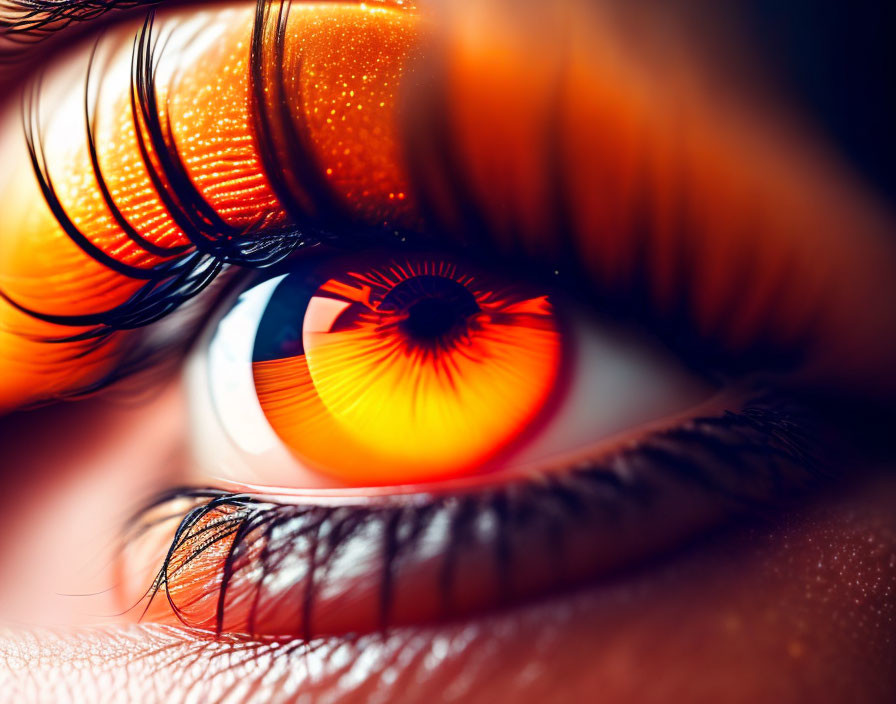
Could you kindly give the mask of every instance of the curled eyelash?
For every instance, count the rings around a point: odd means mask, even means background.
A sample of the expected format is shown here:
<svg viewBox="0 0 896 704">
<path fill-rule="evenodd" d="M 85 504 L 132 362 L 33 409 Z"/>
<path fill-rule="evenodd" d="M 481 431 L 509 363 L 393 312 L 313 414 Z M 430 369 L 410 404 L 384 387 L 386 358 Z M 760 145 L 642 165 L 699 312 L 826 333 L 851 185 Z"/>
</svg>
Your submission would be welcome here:
<svg viewBox="0 0 896 704">
<path fill-rule="evenodd" d="M 541 159 L 539 176 L 547 194 L 545 201 L 555 255 L 541 252 L 533 273 L 576 293 L 582 300 L 596 301 L 595 309 L 613 319 L 629 323 L 671 350 L 697 373 L 722 378 L 762 369 L 786 372 L 799 367 L 815 342 L 817 331 L 813 324 L 807 325 L 791 349 L 784 350 L 758 335 L 750 344 L 734 351 L 714 332 L 708 333 L 698 319 L 700 260 L 689 232 L 688 210 L 703 197 L 683 177 L 677 181 L 672 198 L 659 201 L 650 181 L 651 154 L 640 154 L 632 180 L 633 197 L 627 202 L 613 205 L 625 208 L 625 241 L 631 245 L 630 269 L 623 280 L 589 275 L 582 266 L 581 245 L 576 243 L 573 204 L 568 187 L 573 169 L 563 146 L 563 98 L 569 89 L 569 65 L 557 62 L 552 78 L 551 99 L 545 102 L 544 130 L 540 140 L 532 145 Z M 452 124 L 451 67 L 444 63 L 445 57 L 434 52 L 419 69 L 429 80 L 425 85 L 417 86 L 401 117 L 403 161 L 413 187 L 413 197 L 428 232 L 434 233 L 440 241 L 469 245 L 490 256 L 533 270 L 532 253 L 524 252 L 525 243 L 495 234 L 494 215 L 468 175 L 474 172 L 459 154 L 465 137 L 457 124 Z M 673 209 L 664 224 L 666 234 L 678 245 L 667 255 L 674 260 L 675 294 L 663 307 L 655 301 L 655 215 L 671 205 Z M 731 285 L 724 301 L 733 310 L 738 298 L 764 272 L 754 250 L 746 248 L 730 271 Z M 776 292 L 786 288 L 791 267 L 783 267 L 774 282 Z M 501 216 L 511 223 L 512 211 Z"/>
<path fill-rule="evenodd" d="M 374 556 L 371 566 L 377 588 L 375 627 L 386 628 L 395 623 L 396 594 L 407 575 L 424 560 L 438 554 L 439 613 L 444 618 L 462 614 L 467 607 L 458 600 L 458 589 L 474 556 L 486 555 L 495 589 L 486 606 L 501 606 L 531 595 L 518 588 L 520 570 L 533 555 L 543 555 L 551 587 L 570 586 L 579 578 L 570 562 L 571 541 L 591 537 L 594 552 L 642 527 L 649 512 L 660 510 L 671 486 L 704 493 L 734 515 L 764 513 L 793 499 L 831 477 L 805 414 L 788 403 L 769 400 L 751 404 L 742 412 L 695 419 L 675 428 L 653 434 L 608 458 L 468 492 L 395 495 L 326 505 L 318 503 L 280 504 L 268 498 L 209 489 L 179 489 L 161 496 L 136 516 L 125 533 L 129 542 L 174 516 L 180 522 L 162 564 L 145 597 L 148 610 L 155 599 L 166 599 L 172 612 L 186 625 L 196 626 L 190 607 L 176 599 L 178 584 L 209 551 L 225 550 L 220 579 L 198 598 L 213 598 L 215 618 L 205 625 L 219 633 L 229 629 L 228 596 L 235 588 L 251 603 L 242 629 L 256 635 L 269 584 L 285 565 L 303 564 L 289 607 L 301 614 L 296 632 L 307 640 L 319 634 L 319 600 L 339 592 L 339 573 L 347 554 Z M 187 511 L 171 510 L 185 500 L 192 505 Z"/>
<path fill-rule="evenodd" d="M 172 133 L 167 108 L 159 103 L 156 87 L 157 69 L 167 40 L 154 31 L 155 12 L 151 9 L 134 40 L 131 58 L 130 106 L 140 157 L 154 189 L 169 216 L 190 244 L 164 248 L 147 240 L 128 221 L 115 202 L 100 167 L 96 141 L 96 107 L 100 91 L 90 100 L 98 38 L 88 63 L 83 104 L 87 127 L 87 150 L 99 193 L 119 229 L 140 251 L 163 260 L 148 267 L 124 263 L 92 242 L 67 215 L 54 187 L 43 146 L 40 109 L 41 78 L 36 79 L 22 97 L 22 118 L 26 145 L 41 192 L 60 227 L 79 248 L 96 261 L 127 278 L 146 282 L 126 301 L 109 309 L 80 315 L 57 315 L 26 307 L 1 289 L 0 296 L 23 313 L 51 324 L 88 329 L 43 341 L 65 343 L 104 339 L 118 331 L 145 327 L 163 318 L 202 292 L 230 265 L 252 269 L 272 267 L 300 249 L 326 243 L 370 243 L 383 233 L 347 220 L 336 202 L 311 150 L 293 124 L 285 99 L 282 61 L 285 25 L 289 4 L 275 0 L 258 0 L 250 59 L 250 111 L 264 171 L 276 194 L 281 198 L 293 225 L 274 227 L 262 220 L 246 227 L 234 227 L 224 220 L 195 187 L 180 155 Z M 279 145 L 287 146 L 285 155 Z"/>
<path fill-rule="evenodd" d="M 414 233 L 372 228 L 351 221 L 313 154 L 299 115 L 291 114 L 286 97 L 283 57 L 290 0 L 257 0 L 249 58 L 249 115 L 263 172 L 292 225 L 284 228 L 260 221 L 244 229 L 230 226 L 192 183 L 174 139 L 165 106 L 156 95 L 157 68 L 167 40 L 155 28 L 152 10 L 133 41 L 130 105 L 141 158 L 160 201 L 190 244 L 165 248 L 152 242 L 131 226 L 107 187 L 97 153 L 96 102 L 91 100 L 93 58 L 85 81 L 84 108 L 88 128 L 86 144 L 99 194 L 121 233 L 141 252 L 154 258 L 155 263 L 146 267 L 127 263 L 101 249 L 71 221 L 55 191 L 42 144 L 38 80 L 24 96 L 23 114 L 26 142 L 35 173 L 49 207 L 70 239 L 94 260 L 142 285 L 127 301 L 108 309 L 75 316 L 58 315 L 28 307 L 1 289 L 0 296 L 27 315 L 56 325 L 81 329 L 40 341 L 81 344 L 73 354 L 86 354 L 119 331 L 144 328 L 166 317 L 197 297 L 230 268 L 267 268 L 291 256 L 296 250 L 326 243 L 359 247 L 380 244 L 393 248 L 434 240 L 440 234 L 439 250 L 460 249 L 471 258 L 518 266 L 520 273 L 570 291 L 616 321 L 630 322 L 667 347 L 695 371 L 715 379 L 743 371 L 794 366 L 798 361 L 758 341 L 735 354 L 696 323 L 694 257 L 679 251 L 679 286 L 673 305 L 659 310 L 649 293 L 653 290 L 648 233 L 652 209 L 645 179 L 641 179 L 644 203 L 635 203 L 629 240 L 638 244 L 631 275 L 624 283 L 592 280 L 578 267 L 571 229 L 571 212 L 564 190 L 566 167 L 558 134 L 559 113 L 547 120 L 544 149 L 545 182 L 552 185 L 553 234 L 567 246 L 559 261 L 534 262 L 521 252 L 500 251 L 483 206 L 470 189 L 449 117 L 447 77 L 432 65 L 432 81 L 416 87 L 410 104 L 401 114 L 401 144 L 413 202 L 420 202 L 421 228 Z M 732 278 L 746 281 L 756 273 L 756 262 L 745 256 Z M 130 370 L 145 367 L 138 361 L 122 364 Z M 558 96 L 563 89 L 563 75 L 557 75 Z M 437 197 L 442 185 L 447 188 L 447 199 Z M 456 217 L 445 219 L 445 204 Z M 90 389 L 107 386 L 105 379 Z"/>
<path fill-rule="evenodd" d="M 205 291 L 228 270 L 270 268 L 299 250 L 324 245 L 356 247 L 386 242 L 392 247 L 406 241 L 397 230 L 352 222 L 339 205 L 300 126 L 297 130 L 285 99 L 283 61 L 286 21 L 291 3 L 278 0 L 258 0 L 249 61 L 249 113 L 264 173 L 288 216 L 284 227 L 261 220 L 246 227 L 234 227 L 221 217 L 192 182 L 173 135 L 167 106 L 159 100 L 156 83 L 159 63 L 170 35 L 155 29 L 155 10 L 150 10 L 134 38 L 131 54 L 130 112 L 140 158 L 159 201 L 188 243 L 164 247 L 149 240 L 131 224 L 118 206 L 101 167 L 97 144 L 97 108 L 102 88 L 102 69 L 96 60 L 102 34 L 96 39 L 88 61 L 83 93 L 87 154 L 98 193 L 116 226 L 137 252 L 148 256 L 153 263 L 141 266 L 123 261 L 99 246 L 69 217 L 53 183 L 44 146 L 41 115 L 42 74 L 38 74 L 22 95 L 22 120 L 25 142 L 37 183 L 54 218 L 71 241 L 96 262 L 141 285 L 124 303 L 79 315 L 60 315 L 25 305 L 10 292 L 0 289 L 0 298 L 24 314 L 55 326 L 79 328 L 69 334 L 51 335 L 17 331 L 23 337 L 44 343 L 66 345 L 58 353 L 69 360 L 96 353 L 119 331 L 145 328 L 179 311 L 196 318 L 187 304 Z M 175 336 L 165 344 L 145 343 L 146 334 L 124 341 L 130 350 L 109 374 L 85 387 L 67 391 L 65 397 L 80 397 L 100 390 L 124 377 L 145 370 L 187 341 Z"/>
<path fill-rule="evenodd" d="M 278 263 L 298 248 L 314 243 L 313 238 L 292 228 L 272 232 L 265 225 L 239 229 L 228 225 L 202 197 L 191 182 L 175 145 L 166 113 L 158 104 L 155 87 L 159 48 L 165 44 L 153 34 L 154 14 L 151 10 L 135 40 L 132 55 L 132 84 L 130 102 L 139 149 L 153 185 L 171 217 L 191 245 L 164 249 L 150 245 L 128 222 L 117 206 L 106 185 L 97 157 L 95 110 L 90 101 L 90 76 L 94 63 L 92 55 L 85 84 L 84 106 L 88 126 L 87 143 L 95 177 L 104 202 L 127 237 L 142 250 L 166 259 L 150 267 L 139 267 L 122 262 L 95 245 L 68 216 L 55 191 L 44 152 L 39 109 L 40 80 L 35 81 L 23 102 L 23 121 L 27 147 L 40 188 L 57 221 L 72 241 L 96 261 L 126 277 L 146 282 L 130 299 L 107 310 L 81 315 L 55 315 L 27 308 L 5 293 L 0 295 L 19 310 L 39 320 L 58 325 L 89 328 L 85 331 L 51 340 L 57 342 L 74 342 L 106 337 L 120 330 L 144 327 L 164 317 L 201 292 L 230 264 L 254 268 L 266 267 Z"/>
<path fill-rule="evenodd" d="M 284 75 L 286 32 L 291 0 L 257 0 L 250 50 L 249 79 L 250 111 L 262 166 L 280 203 L 293 222 L 315 221 L 323 232 L 343 230 L 347 225 L 343 209 L 338 205 L 333 192 L 319 169 L 295 169 L 296 164 L 314 164 L 318 161 L 307 139 L 307 131 L 301 113 L 292 114 L 285 89 L 287 81 Z"/>
</svg>

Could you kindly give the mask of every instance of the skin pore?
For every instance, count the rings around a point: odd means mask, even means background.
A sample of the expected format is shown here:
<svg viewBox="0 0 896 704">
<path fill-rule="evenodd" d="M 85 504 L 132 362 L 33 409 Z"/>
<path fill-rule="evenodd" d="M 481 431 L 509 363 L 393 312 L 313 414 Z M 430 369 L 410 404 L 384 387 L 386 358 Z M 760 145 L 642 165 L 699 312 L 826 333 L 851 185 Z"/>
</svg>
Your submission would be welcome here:
<svg viewBox="0 0 896 704">
<path fill-rule="evenodd" d="M 842 484 L 783 512 L 715 533 L 681 550 L 592 585 L 493 614 L 355 638 L 271 644 L 205 634 L 109 616 L 122 609 L 108 590 L 115 528 L 141 497 L 177 483 L 188 458 L 184 431 L 187 413 L 178 373 L 137 398 L 121 393 L 8 414 L 0 423 L 7 502 L 0 525 L 0 669 L 0 692 L 14 701 L 209 701 L 558 702 L 599 700 L 609 702 L 892 701 L 896 687 L 896 651 L 892 642 L 896 580 L 896 476 L 890 452 L 857 443 L 842 461 Z M 896 378 L 890 364 L 894 330 L 892 304 L 893 220 L 857 177 L 810 130 L 797 141 L 774 141 L 768 129 L 738 135 L 739 122 L 724 121 L 705 151 L 754 154 L 754 181 L 795 206 L 784 219 L 770 217 L 754 244 L 793 236 L 793 251 L 820 253 L 799 258 L 806 270 L 836 277 L 805 285 L 807 299 L 834 290 L 816 365 L 799 382 L 825 396 L 850 395 L 852 403 L 892 407 Z M 445 36 L 467 39 L 454 67 L 460 77 L 478 68 L 482 84 L 458 79 L 459 131 L 470 135 L 468 156 L 479 168 L 472 182 L 482 187 L 494 179 L 496 144 L 524 159 L 525 120 L 503 133 L 469 127 L 477 106 L 489 114 L 488 78 L 498 81 L 520 60 L 520 36 L 502 36 L 510 68 L 494 61 L 493 72 L 483 71 L 477 26 L 499 26 L 493 18 L 465 24 L 461 8 L 444 16 Z M 718 94 L 691 101 L 698 130 L 724 114 Z M 647 46 L 658 47 L 657 28 L 670 35 L 707 30 L 683 19 L 639 34 Z M 567 135 L 583 132 L 572 123 L 589 108 L 586 94 L 569 110 Z M 802 308 L 798 301 L 758 316 L 753 328 Z M 720 178 L 717 198 L 747 208 L 730 182 Z M 772 178 L 760 163 L 778 149 L 789 155 Z M 731 175 L 723 158 L 695 180 Z M 513 202 L 530 187 L 523 181 L 497 197 Z M 718 246 L 709 259 L 718 262 L 743 250 Z M 590 242 L 595 268 L 612 257 Z M 586 182 L 602 176 L 588 172 L 590 161 L 574 171 Z M 713 311 L 707 295 L 706 320 L 717 322 L 726 312 Z M 768 106 L 757 98 L 752 115 L 765 118 Z M 527 36 L 524 16 L 509 25 Z M 696 225 L 714 220 L 707 206 Z M 526 222 L 541 223 L 545 213 L 533 212 Z M 825 244 L 807 244 L 817 231 Z M 769 330 L 790 330 L 786 319 Z M 24 181 L 31 173 L 17 165 Z M 538 91 L 537 74 L 528 86 Z"/>
</svg>

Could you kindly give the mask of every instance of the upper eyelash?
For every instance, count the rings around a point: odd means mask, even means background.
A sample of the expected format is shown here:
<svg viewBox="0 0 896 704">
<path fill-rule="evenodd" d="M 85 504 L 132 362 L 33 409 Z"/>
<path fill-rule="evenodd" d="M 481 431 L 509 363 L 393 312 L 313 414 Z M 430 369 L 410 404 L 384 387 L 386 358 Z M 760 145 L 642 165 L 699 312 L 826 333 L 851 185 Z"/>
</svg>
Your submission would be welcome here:
<svg viewBox="0 0 896 704">
<path fill-rule="evenodd" d="M 283 57 L 286 26 L 290 4 L 281 0 L 257 0 L 250 51 L 249 74 L 250 111 L 262 166 L 281 205 L 293 222 L 306 222 L 312 218 L 321 230 L 335 231 L 343 229 L 346 224 L 343 209 L 337 206 L 334 194 L 319 168 L 294 169 L 296 164 L 316 164 L 317 160 L 305 137 L 308 132 L 294 127 L 293 121 L 302 119 L 302 114 L 292 115 L 284 91 L 286 83 L 283 73 L 284 63 Z M 297 197 L 297 189 L 307 203 L 312 203 L 317 213 L 309 213 Z M 267 66 L 273 68 L 273 76 L 269 78 L 266 71 Z M 281 149 L 287 152 L 287 159 L 280 158 Z"/>
<path fill-rule="evenodd" d="M 298 249 L 325 243 L 352 246 L 367 245 L 380 241 L 385 233 L 390 244 L 396 241 L 394 228 L 387 231 L 347 221 L 338 205 L 311 152 L 282 110 L 282 61 L 277 60 L 283 45 L 283 2 L 275 16 L 270 9 L 277 0 L 258 0 L 250 63 L 250 112 L 266 177 L 296 225 L 273 230 L 265 223 L 238 229 L 224 221 L 193 185 L 177 150 L 164 112 L 156 102 L 155 79 L 159 53 L 165 42 L 154 33 L 155 10 L 150 10 L 134 41 L 131 64 L 131 109 L 141 158 L 155 190 L 171 218 L 191 244 L 174 248 L 164 248 L 147 241 L 124 217 L 107 188 L 96 150 L 95 106 L 90 101 L 90 80 L 99 39 L 95 42 L 88 66 L 84 92 L 87 147 L 100 195 L 124 235 L 145 252 L 170 259 L 147 268 L 122 263 L 93 244 L 68 217 L 55 192 L 43 150 L 39 108 L 40 78 L 34 81 L 23 96 L 22 115 L 26 144 L 37 181 L 57 222 L 75 244 L 96 261 L 126 277 L 147 282 L 126 302 L 104 311 L 79 315 L 55 315 L 27 308 L 0 289 L 0 296 L 20 311 L 38 319 L 58 325 L 90 328 L 72 335 L 49 339 L 49 343 L 103 339 L 120 330 L 138 328 L 154 323 L 203 291 L 229 264 L 255 269 L 271 267 L 287 258 Z M 313 214 L 301 211 L 286 179 L 285 173 L 298 173 L 301 183 L 320 212 Z M 300 170 L 281 168 L 273 141 L 273 131 L 291 147 L 291 163 L 307 165 Z M 275 66 L 274 80 L 268 80 L 264 69 L 269 65 Z M 265 100 L 265 90 L 273 90 L 273 100 Z M 401 233 L 405 242 L 409 233 Z"/>
<path fill-rule="evenodd" d="M 556 127 L 562 117 L 556 113 L 545 117 L 543 182 L 550 187 L 551 235 L 560 253 L 539 263 L 513 251 L 499 250 L 485 210 L 472 191 L 464 164 L 457 159 L 457 133 L 448 122 L 451 109 L 448 90 L 451 80 L 436 59 L 427 65 L 437 89 L 415 92 L 412 108 L 401 115 L 402 121 L 404 163 L 427 232 L 437 233 L 441 241 L 459 242 L 461 247 L 473 245 L 486 256 L 499 256 L 501 261 L 519 263 L 522 268 L 595 304 L 595 309 L 613 319 L 631 323 L 666 347 L 695 372 L 717 380 L 761 369 L 768 372 L 793 370 L 805 360 L 804 351 L 811 348 L 814 331 L 809 329 L 792 350 L 783 352 L 764 339 L 752 340 L 750 346 L 733 355 L 723 340 L 705 332 L 697 319 L 696 258 L 685 235 L 677 238 L 681 245 L 675 252 L 677 273 L 674 300 L 670 306 L 660 307 L 652 297 L 654 275 L 651 260 L 651 217 L 655 209 L 646 179 L 639 179 L 639 198 L 634 200 L 624 237 L 632 244 L 631 270 L 624 283 L 599 280 L 585 272 L 574 240 L 572 211 L 565 192 L 568 175 Z M 758 274 L 756 258 L 749 251 L 739 259 L 730 277 L 743 285 L 730 287 L 734 297 Z M 440 192 L 447 190 L 457 221 L 447 222 L 436 205 Z M 672 219 L 680 229 L 686 227 L 687 198 L 696 196 L 682 191 L 678 196 L 680 216 Z M 563 74 L 560 70 L 555 77 L 558 97 L 563 89 Z M 550 105 L 555 112 L 561 109 L 560 99 Z M 551 280 L 551 270 L 562 275 Z"/>
<path fill-rule="evenodd" d="M 269 266 L 281 261 L 298 248 L 316 242 L 312 236 L 294 229 L 271 232 L 255 228 L 239 231 L 222 221 L 190 182 L 155 100 L 154 80 L 158 39 L 153 36 L 154 11 L 150 11 L 135 41 L 132 56 L 131 107 L 142 160 L 159 195 L 173 219 L 190 242 L 190 248 L 169 250 L 162 255 L 173 258 L 148 268 L 140 268 L 122 263 L 93 244 L 67 216 L 54 190 L 42 146 L 39 107 L 40 80 L 35 81 L 23 99 L 23 121 L 26 142 L 35 174 L 50 208 L 63 230 L 90 257 L 124 276 L 146 282 L 130 300 L 104 311 L 76 316 L 54 315 L 26 308 L 0 290 L 0 295 L 18 309 L 36 318 L 59 325 L 90 328 L 86 331 L 52 341 L 76 341 L 106 337 L 117 330 L 141 327 L 160 319 L 205 289 L 229 263 L 255 268 Z M 85 87 L 85 111 L 88 127 L 88 147 L 101 194 L 116 222 L 125 223 L 123 231 L 137 246 L 153 254 L 162 254 L 146 242 L 126 221 L 109 193 L 98 165 L 95 146 L 95 124 L 89 98 L 89 80 L 93 62 L 91 57 Z M 158 167 L 149 156 L 149 146 L 158 159 Z"/>
<path fill-rule="evenodd" d="M 132 60 L 132 110 L 138 139 L 148 141 L 159 162 L 141 154 L 159 197 L 190 243 L 188 250 L 165 250 L 147 241 L 125 220 L 105 187 L 96 152 L 89 72 L 85 85 L 85 113 L 89 127 L 87 143 L 102 198 L 124 234 L 139 248 L 156 256 L 172 256 L 168 261 L 144 269 L 124 264 L 99 249 L 70 222 L 54 192 L 43 153 L 39 121 L 39 80 L 23 98 L 23 117 L 26 139 L 36 176 L 61 227 L 89 256 L 127 277 L 147 280 L 137 293 L 120 306 L 88 315 L 62 316 L 26 308 L 1 289 L 0 296 L 28 315 L 58 325 L 88 328 L 70 335 L 45 339 L 49 342 L 100 342 L 119 330 L 143 327 L 162 318 L 203 291 L 230 264 L 252 268 L 267 267 L 285 259 L 295 250 L 324 243 L 362 247 L 380 243 L 393 248 L 429 242 L 433 233 L 446 235 L 439 249 L 461 248 L 471 258 L 493 259 L 496 251 L 483 210 L 466 187 L 443 101 L 448 97 L 436 72 L 436 88 L 414 97 L 413 109 L 403 112 L 402 141 L 404 161 L 421 211 L 422 230 L 413 232 L 371 227 L 351 221 L 324 178 L 303 133 L 292 125 L 283 98 L 282 50 L 289 3 L 282 0 L 257 0 L 249 66 L 249 112 L 263 171 L 293 226 L 270 232 L 263 224 L 240 231 L 226 225 L 193 185 L 180 158 L 164 115 L 155 102 L 155 66 L 164 43 L 153 32 L 154 10 L 150 10 L 135 39 Z M 695 319 L 692 258 L 680 251 L 680 284 L 674 307 L 660 311 L 650 298 L 651 280 L 647 252 L 647 203 L 642 210 L 643 223 L 626 236 L 639 244 L 632 273 L 623 287 L 586 278 L 570 252 L 567 260 L 537 263 L 502 252 L 500 261 L 518 265 L 520 272 L 546 279 L 549 286 L 566 288 L 614 319 L 633 322 L 670 349 L 694 371 L 715 381 L 744 371 L 792 368 L 800 362 L 799 354 L 782 355 L 759 340 L 733 356 L 723 343 L 702 332 Z M 562 191 L 564 168 L 558 145 L 550 141 L 545 148 L 550 170 L 545 179 L 555 185 L 555 236 L 572 246 L 568 214 Z M 452 205 L 462 217 L 464 232 L 478 234 L 464 242 L 442 219 L 427 194 L 427 173 L 448 186 Z M 747 256 L 738 275 L 748 277 L 756 264 Z M 298 170 L 280 168 L 284 148 L 291 163 L 303 166 Z"/>
<path fill-rule="evenodd" d="M 562 530 L 551 521 L 599 514 L 611 523 L 624 505 L 651 503 L 653 492 L 649 467 L 717 496 L 736 513 L 759 512 L 786 501 L 831 476 L 813 437 L 810 441 L 804 412 L 771 398 L 751 404 L 742 412 L 695 419 L 679 427 L 656 433 L 614 456 L 533 479 L 516 480 L 499 487 L 443 496 L 395 495 L 347 506 L 279 504 L 269 499 L 211 489 L 177 489 L 158 498 L 137 514 L 125 532 L 126 543 L 162 521 L 150 517 L 173 501 L 193 500 L 196 504 L 183 515 L 159 572 L 147 593 L 147 610 L 153 599 L 166 597 L 174 612 L 183 619 L 168 589 L 181 570 L 215 544 L 232 538 L 216 600 L 216 632 L 223 631 L 226 591 L 235 574 L 244 569 L 256 570 L 254 602 L 249 614 L 249 632 L 253 632 L 261 587 L 266 576 L 274 572 L 279 561 L 307 537 L 315 547 L 315 556 L 303 589 L 303 637 L 311 638 L 314 601 L 331 561 L 364 529 L 379 525 L 383 536 L 379 573 L 380 593 L 379 620 L 382 627 L 389 626 L 396 567 L 400 559 L 413 551 L 421 535 L 439 517 L 447 518 L 448 531 L 438 552 L 445 555 L 440 578 L 442 610 L 451 616 L 455 559 L 479 519 L 491 514 L 497 527 L 492 533 L 491 551 L 505 602 L 513 599 L 511 574 L 516 554 L 513 544 L 513 522 L 544 521 L 543 534 L 556 536 L 556 570 L 562 570 Z M 260 564 L 246 562 L 249 549 L 261 547 Z"/>
</svg>

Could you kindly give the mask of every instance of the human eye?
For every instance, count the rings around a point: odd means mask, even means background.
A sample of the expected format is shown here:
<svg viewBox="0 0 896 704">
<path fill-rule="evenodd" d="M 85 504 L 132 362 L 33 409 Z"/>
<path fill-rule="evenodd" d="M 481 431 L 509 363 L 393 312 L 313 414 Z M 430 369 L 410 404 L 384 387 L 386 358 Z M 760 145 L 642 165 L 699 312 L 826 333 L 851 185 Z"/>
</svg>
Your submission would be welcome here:
<svg viewBox="0 0 896 704">
<path fill-rule="evenodd" d="M 653 562 L 736 520 L 783 513 L 841 479 L 854 442 L 837 415 L 857 398 L 887 404 L 894 380 L 884 372 L 896 339 L 888 295 L 894 256 L 883 217 L 831 174 L 818 175 L 812 149 L 749 124 L 690 84 L 686 57 L 669 61 L 670 84 L 654 82 L 651 62 L 620 42 L 608 17 L 572 26 L 561 12 L 545 11 L 542 31 L 509 22 L 498 4 L 464 4 L 429 13 L 401 3 L 264 3 L 153 13 L 109 32 L 49 66 L 23 90 L 21 122 L 12 109 L 0 135 L 12 168 L 0 186 L 6 220 L 0 243 L 0 357 L 6 369 L 0 400 L 9 409 L 54 398 L 153 385 L 158 368 L 175 371 L 178 403 L 189 411 L 176 436 L 187 450 L 157 484 L 169 486 L 126 525 L 115 593 L 128 619 L 198 628 L 210 637 L 321 639 L 454 622 L 595 586 Z M 526 61 L 537 48 L 546 60 Z"/>
<path fill-rule="evenodd" d="M 227 491 L 182 490 L 164 495 L 133 526 L 143 544 L 171 532 L 170 515 L 178 528 L 142 608 L 146 617 L 220 631 L 314 637 L 457 616 L 558 590 L 644 559 L 750 507 L 785 502 L 825 476 L 809 411 L 766 388 L 716 384 L 655 353 L 651 346 L 594 322 L 562 296 L 478 268 L 454 255 L 373 251 L 300 262 L 288 272 L 247 287 L 196 347 L 187 376 L 197 476 L 214 476 Z"/>
</svg>

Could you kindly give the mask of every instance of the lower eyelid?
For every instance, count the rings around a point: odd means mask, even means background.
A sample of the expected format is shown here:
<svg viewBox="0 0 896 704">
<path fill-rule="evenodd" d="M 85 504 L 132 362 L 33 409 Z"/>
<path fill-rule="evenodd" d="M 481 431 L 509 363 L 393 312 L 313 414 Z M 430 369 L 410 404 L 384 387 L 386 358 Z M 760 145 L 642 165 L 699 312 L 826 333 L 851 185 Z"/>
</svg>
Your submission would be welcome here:
<svg viewBox="0 0 896 704">
<path fill-rule="evenodd" d="M 369 631 L 396 624 L 428 622 L 488 609 L 581 583 L 658 554 L 733 515 L 783 502 L 816 483 L 824 475 L 814 457 L 818 449 L 807 417 L 794 407 L 764 402 L 752 404 L 741 412 L 695 420 L 645 438 L 640 443 L 601 462 L 469 493 L 391 496 L 334 504 L 277 504 L 268 499 L 216 491 L 175 493 L 144 514 L 145 522 L 175 501 L 187 501 L 192 510 L 180 514 L 180 527 L 146 600 L 135 605 L 143 590 L 123 595 L 124 606 L 152 621 L 179 623 L 215 631 L 302 637 Z"/>
</svg>

